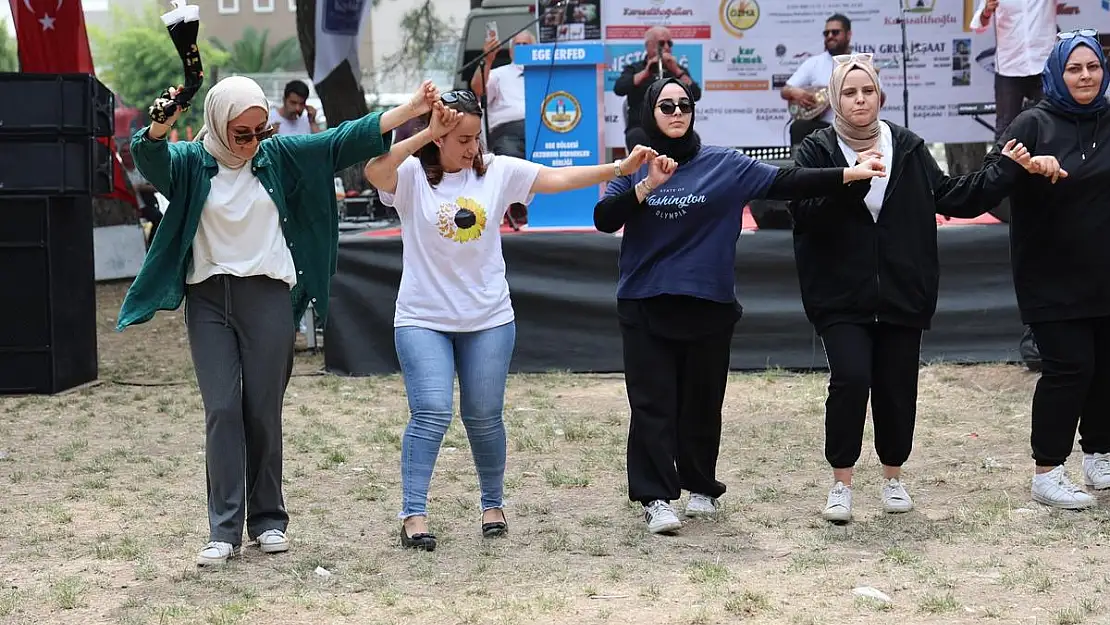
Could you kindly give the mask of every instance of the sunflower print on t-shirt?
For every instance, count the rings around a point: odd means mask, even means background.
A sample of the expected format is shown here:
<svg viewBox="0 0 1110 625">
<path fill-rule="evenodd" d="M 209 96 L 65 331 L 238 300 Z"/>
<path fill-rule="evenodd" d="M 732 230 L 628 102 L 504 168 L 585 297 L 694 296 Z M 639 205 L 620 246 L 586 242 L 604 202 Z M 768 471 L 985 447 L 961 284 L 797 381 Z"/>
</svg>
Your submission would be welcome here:
<svg viewBox="0 0 1110 625">
<path fill-rule="evenodd" d="M 454 242 L 464 243 L 477 240 L 481 237 L 487 222 L 486 212 L 483 206 L 475 200 L 467 197 L 458 197 L 454 203 L 445 203 L 440 206 L 437 217 L 437 227 L 441 236 Z"/>
</svg>

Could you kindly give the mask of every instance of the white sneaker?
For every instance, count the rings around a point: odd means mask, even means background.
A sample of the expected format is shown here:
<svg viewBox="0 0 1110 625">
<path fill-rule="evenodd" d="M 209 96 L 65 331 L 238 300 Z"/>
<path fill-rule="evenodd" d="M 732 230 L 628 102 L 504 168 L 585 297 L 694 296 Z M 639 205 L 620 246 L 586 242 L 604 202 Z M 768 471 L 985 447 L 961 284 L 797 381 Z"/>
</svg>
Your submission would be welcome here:
<svg viewBox="0 0 1110 625">
<path fill-rule="evenodd" d="M 850 487 L 845 486 L 842 482 L 838 481 L 830 491 L 828 495 L 827 503 L 822 515 L 825 520 L 836 522 L 849 522 L 852 518 L 852 492 Z"/>
<path fill-rule="evenodd" d="M 1075 510 L 1089 508 L 1093 504 L 1094 499 L 1071 481 L 1061 465 L 1056 467 L 1047 473 L 1034 475 L 1031 490 L 1033 500 L 1044 505 L 1059 508 Z"/>
<path fill-rule="evenodd" d="M 703 494 L 691 493 L 684 513 L 688 517 L 694 518 L 699 517 L 707 517 L 715 515 L 718 511 L 717 499 Z"/>
<path fill-rule="evenodd" d="M 264 553 L 278 553 L 288 551 L 291 544 L 283 531 L 276 529 L 271 529 L 262 533 L 257 539 L 260 550 Z"/>
<path fill-rule="evenodd" d="M 1084 455 L 1083 464 L 1084 479 L 1086 485 L 1098 490 L 1110 489 L 1110 453 Z"/>
<path fill-rule="evenodd" d="M 884 511 L 888 513 L 904 513 L 913 510 L 913 501 L 901 481 L 896 478 L 892 478 L 883 485 L 881 498 Z"/>
<path fill-rule="evenodd" d="M 682 524 L 670 503 L 660 500 L 656 500 L 645 506 L 645 519 L 648 531 L 655 534 L 675 532 L 681 528 Z"/>
<path fill-rule="evenodd" d="M 225 542 L 212 541 L 199 551 L 196 560 L 197 566 L 219 566 L 225 564 L 228 559 L 239 554 L 240 548 Z"/>
</svg>

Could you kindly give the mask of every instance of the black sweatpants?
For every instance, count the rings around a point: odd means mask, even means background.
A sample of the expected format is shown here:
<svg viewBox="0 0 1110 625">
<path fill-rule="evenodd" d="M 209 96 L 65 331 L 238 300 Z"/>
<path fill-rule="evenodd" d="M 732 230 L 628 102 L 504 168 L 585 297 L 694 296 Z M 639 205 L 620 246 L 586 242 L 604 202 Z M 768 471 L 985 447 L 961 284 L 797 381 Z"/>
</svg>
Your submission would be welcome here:
<svg viewBox="0 0 1110 625">
<path fill-rule="evenodd" d="M 627 393 L 631 410 L 627 455 L 629 499 L 646 505 L 655 500 L 671 501 L 679 499 L 682 490 L 719 498 L 727 489 L 716 477 L 722 424 L 722 408 L 729 367 L 733 326 L 706 336 L 684 340 L 660 337 L 636 326 L 622 323 L 623 352 Z"/>
<path fill-rule="evenodd" d="M 1032 456 L 1038 466 L 1054 467 L 1064 464 L 1072 450 L 1077 426 L 1080 434 L 1080 446 L 1085 453 L 1110 453 L 1110 316 L 1090 319 L 1036 323 L 1030 324 L 1040 353 L 1042 370 L 1033 396 L 1031 438 Z"/>
<path fill-rule="evenodd" d="M 835 469 L 853 468 L 861 454 L 868 399 L 870 395 L 877 455 L 884 466 L 901 467 L 911 453 L 915 425 L 921 338 L 923 330 L 882 323 L 863 324 L 841 323 L 826 328 L 821 335 L 830 369 L 830 379 L 826 404 L 826 430 L 825 453 L 827 461 Z"/>
<path fill-rule="evenodd" d="M 267 277 L 241 278 L 219 275 L 187 288 L 186 322 L 194 367 L 205 410 L 207 487 L 210 540 L 241 545 L 245 519 L 248 536 L 251 540 L 270 529 L 286 530 L 288 519 L 282 493 L 282 403 L 292 369 L 295 336 L 289 285 Z"/>
</svg>

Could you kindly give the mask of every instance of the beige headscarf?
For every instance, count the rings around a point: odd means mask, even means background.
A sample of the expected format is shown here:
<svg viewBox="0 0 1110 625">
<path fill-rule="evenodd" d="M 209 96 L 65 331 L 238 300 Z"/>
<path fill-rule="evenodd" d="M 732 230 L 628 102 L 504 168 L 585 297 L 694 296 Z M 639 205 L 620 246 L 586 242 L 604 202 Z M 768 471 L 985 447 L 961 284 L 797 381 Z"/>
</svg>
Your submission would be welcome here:
<svg viewBox="0 0 1110 625">
<path fill-rule="evenodd" d="M 204 103 L 204 126 L 194 140 L 203 142 L 204 147 L 221 165 L 233 169 L 239 169 L 251 160 L 238 157 L 232 149 L 227 127 L 229 122 L 251 108 L 259 108 L 268 113 L 269 103 L 261 87 L 252 79 L 242 76 L 233 76 L 221 80 L 208 91 Z M 254 143 L 256 150 L 259 143 Z"/>
<path fill-rule="evenodd" d="M 849 72 L 856 69 L 863 70 L 870 78 L 878 91 L 881 102 L 882 96 L 882 87 L 873 63 L 873 55 L 868 53 L 847 55 L 839 55 L 833 58 L 836 64 L 829 83 L 829 99 L 835 114 L 834 127 L 837 134 L 851 149 L 858 153 L 874 148 L 879 142 L 881 127 L 877 116 L 869 125 L 861 127 L 854 125 L 844 116 L 839 95 Z"/>
</svg>

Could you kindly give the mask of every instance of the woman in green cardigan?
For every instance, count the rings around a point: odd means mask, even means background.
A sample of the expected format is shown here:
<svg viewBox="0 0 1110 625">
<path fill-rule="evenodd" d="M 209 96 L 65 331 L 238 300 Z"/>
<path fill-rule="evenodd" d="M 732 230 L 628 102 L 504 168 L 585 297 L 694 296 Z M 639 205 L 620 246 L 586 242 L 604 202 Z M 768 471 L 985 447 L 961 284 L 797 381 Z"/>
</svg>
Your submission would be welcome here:
<svg viewBox="0 0 1110 625">
<path fill-rule="evenodd" d="M 310 303 L 322 318 L 326 316 L 330 278 L 336 266 L 338 219 L 333 180 L 336 172 L 387 152 L 392 129 L 428 111 L 440 94 L 427 80 L 408 103 L 382 114 L 371 114 L 318 134 L 277 137 L 268 125 L 269 102 L 258 84 L 243 76 L 221 80 L 208 92 L 204 104 L 205 126 L 195 142 L 171 143 L 164 140 L 178 115 L 140 130 L 132 139 L 132 152 L 137 168 L 170 202 L 140 271 L 125 298 L 116 329 L 150 320 L 157 310 L 176 310 L 185 300 L 185 318 L 194 367 L 206 414 L 207 491 L 210 540 L 197 554 L 197 565 L 221 565 L 240 551 L 245 521 L 248 536 L 265 554 L 288 551 L 287 516 L 282 493 L 282 403 L 292 368 L 295 324 Z M 160 98 L 153 107 L 165 106 L 167 99 Z"/>
</svg>

